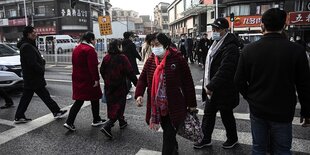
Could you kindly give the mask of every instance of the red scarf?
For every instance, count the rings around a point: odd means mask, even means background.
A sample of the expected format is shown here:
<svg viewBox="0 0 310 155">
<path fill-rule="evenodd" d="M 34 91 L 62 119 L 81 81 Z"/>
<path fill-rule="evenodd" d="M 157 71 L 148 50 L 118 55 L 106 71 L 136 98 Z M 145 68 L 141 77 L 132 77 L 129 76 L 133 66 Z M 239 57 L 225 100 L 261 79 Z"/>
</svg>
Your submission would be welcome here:
<svg viewBox="0 0 310 155">
<path fill-rule="evenodd" d="M 153 129 L 154 129 L 154 127 L 159 125 L 160 121 L 160 109 L 156 103 L 155 104 L 155 100 L 157 96 L 158 88 L 159 90 L 160 76 L 164 73 L 164 69 L 166 62 L 167 55 L 170 53 L 169 50 L 166 50 L 166 52 L 161 62 L 160 63 L 157 56 L 155 56 L 155 60 L 156 68 L 153 75 L 152 85 L 151 94 L 151 115 L 150 128 Z"/>
</svg>

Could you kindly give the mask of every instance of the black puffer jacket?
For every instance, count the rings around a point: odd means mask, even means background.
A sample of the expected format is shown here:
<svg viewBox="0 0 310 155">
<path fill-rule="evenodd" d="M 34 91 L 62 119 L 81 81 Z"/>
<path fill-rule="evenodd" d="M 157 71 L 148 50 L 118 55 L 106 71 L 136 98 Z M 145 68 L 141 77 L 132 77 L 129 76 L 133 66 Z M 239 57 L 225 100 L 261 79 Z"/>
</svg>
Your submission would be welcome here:
<svg viewBox="0 0 310 155">
<path fill-rule="evenodd" d="M 41 56 L 41 55 L 36 46 L 35 42 L 25 38 L 23 38 L 17 45 L 17 46 L 20 50 L 20 59 L 22 68 L 24 83 L 24 88 L 29 89 L 35 89 L 40 88 L 46 86 L 46 82 L 44 78 L 45 66 L 45 61 Z"/>
<path fill-rule="evenodd" d="M 138 68 L 137 64 L 136 59 L 139 59 L 141 61 L 142 59 L 137 50 L 136 51 L 136 47 L 134 43 L 129 39 L 124 39 L 122 43 L 122 46 L 124 54 L 126 55 L 129 60 L 129 62 L 130 62 L 133 69 L 136 75 L 140 74 Z"/>
<path fill-rule="evenodd" d="M 232 34 L 228 33 L 223 43 L 218 50 L 213 59 L 211 66 L 210 75 L 211 79 L 210 83 L 206 87 L 210 90 L 214 92 L 211 98 L 211 104 L 215 104 L 217 108 L 222 109 L 231 109 L 235 107 L 239 104 L 239 94 L 234 84 L 234 78 L 238 62 L 240 52 L 239 51 L 240 44 L 237 38 Z M 203 101 L 207 100 L 206 99 L 206 94 L 203 88 L 202 95 Z M 203 82 L 203 86 L 205 85 Z"/>
</svg>

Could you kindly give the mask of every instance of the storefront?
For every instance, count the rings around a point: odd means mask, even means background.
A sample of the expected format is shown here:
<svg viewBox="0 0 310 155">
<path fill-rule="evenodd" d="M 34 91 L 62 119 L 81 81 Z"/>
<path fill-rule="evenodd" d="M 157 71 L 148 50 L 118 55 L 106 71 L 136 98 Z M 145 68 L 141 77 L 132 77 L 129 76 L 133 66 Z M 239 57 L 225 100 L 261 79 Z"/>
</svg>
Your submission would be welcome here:
<svg viewBox="0 0 310 155">
<path fill-rule="evenodd" d="M 310 11 L 305 11 L 301 12 L 290 12 L 289 15 L 289 35 L 294 37 L 299 36 L 307 43 L 309 43 L 310 41 Z"/>
</svg>

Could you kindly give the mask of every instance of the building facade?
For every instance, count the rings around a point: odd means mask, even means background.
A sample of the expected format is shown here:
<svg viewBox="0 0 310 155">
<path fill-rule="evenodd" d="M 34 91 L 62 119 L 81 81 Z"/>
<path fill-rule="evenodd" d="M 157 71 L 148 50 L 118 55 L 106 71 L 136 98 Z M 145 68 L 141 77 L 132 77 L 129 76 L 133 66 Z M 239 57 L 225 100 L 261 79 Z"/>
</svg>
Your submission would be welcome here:
<svg viewBox="0 0 310 155">
<path fill-rule="evenodd" d="M 169 34 L 169 27 L 168 22 L 169 24 L 168 15 L 168 6 L 171 4 L 167 3 L 161 2 L 159 4 L 155 6 L 154 11 L 154 28 L 156 32 L 160 32 L 162 33 Z"/>
<path fill-rule="evenodd" d="M 22 36 L 22 31 L 24 26 L 28 23 L 28 25 L 32 25 L 36 28 L 38 35 L 42 35 L 65 34 L 70 35 L 73 37 L 78 37 L 84 32 L 92 30 L 91 13 L 89 4 L 80 2 L 72 9 L 68 1 L 60 0 L 26 0 L 26 10 L 27 18 L 25 18 L 25 12 L 23 0 L 2 0 L 0 3 L 0 41 L 15 41 L 19 40 Z"/>
</svg>

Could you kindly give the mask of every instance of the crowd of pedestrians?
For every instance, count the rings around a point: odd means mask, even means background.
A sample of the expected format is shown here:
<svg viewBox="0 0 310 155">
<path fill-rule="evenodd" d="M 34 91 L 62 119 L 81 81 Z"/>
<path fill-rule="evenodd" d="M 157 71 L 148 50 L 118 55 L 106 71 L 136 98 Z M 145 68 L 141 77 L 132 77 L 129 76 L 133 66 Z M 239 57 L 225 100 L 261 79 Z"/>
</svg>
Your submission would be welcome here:
<svg viewBox="0 0 310 155">
<path fill-rule="evenodd" d="M 252 150 L 252 155 L 266 154 L 268 145 L 272 146 L 271 154 L 291 154 L 292 136 L 292 122 L 298 97 L 301 107 L 300 115 L 303 126 L 308 126 L 310 122 L 310 71 L 305 47 L 292 42 L 283 35 L 287 15 L 285 11 L 274 8 L 265 12 L 262 17 L 262 27 L 263 38 L 242 48 L 239 39 L 233 34 L 229 32 L 229 24 L 226 18 L 218 18 L 212 24 L 212 40 L 208 40 L 208 35 L 204 33 L 202 38 L 198 37 L 194 40 L 191 36 L 182 35 L 177 47 L 172 43 L 170 38 L 162 33 L 147 34 L 145 42 L 141 47 L 142 58 L 134 42 L 134 33 L 125 31 L 123 40 L 111 40 L 107 55 L 103 59 L 99 69 L 98 55 L 95 50 L 95 35 L 90 32 L 83 34 L 79 43 L 72 53 L 72 87 L 73 93 L 72 98 L 75 102 L 71 108 L 64 127 L 71 131 L 75 131 L 74 121 L 85 100 L 90 101 L 93 117 L 92 126 L 103 126 L 100 130 L 109 138 L 113 138 L 112 131 L 115 122 L 118 121 L 120 129 L 124 129 L 128 124 L 124 116 L 126 102 L 132 83 L 136 86 L 135 94 L 136 104 L 139 108 L 144 105 L 143 97 L 146 90 L 146 113 L 145 120 L 150 129 L 157 131 L 161 126 L 163 130 L 162 155 L 177 155 L 179 146 L 176 137 L 179 128 L 184 122 L 187 112 L 196 111 L 197 104 L 194 85 L 188 62 L 193 63 L 197 55 L 199 64 L 204 68 L 202 95 L 205 103 L 204 114 L 201 125 L 203 136 L 202 140 L 194 143 L 193 148 L 200 149 L 212 145 L 212 135 L 215 124 L 216 114 L 219 110 L 226 132 L 227 140 L 222 144 L 223 148 L 228 149 L 233 148 L 238 142 L 236 123 L 232 110 L 239 104 L 239 92 L 249 104 L 251 128 L 253 141 Z M 34 27 L 26 26 L 23 32 L 23 38 L 18 44 L 21 54 L 21 63 L 24 76 L 24 90 L 17 109 L 14 122 L 17 124 L 32 121 L 24 115 L 34 93 L 38 95 L 48 107 L 56 118 L 62 118 L 67 111 L 61 110 L 55 101 L 50 97 L 44 77 L 45 67 L 45 61 L 41 56 L 35 44 L 36 35 Z M 107 106 L 107 121 L 99 116 L 99 100 L 105 95 Z M 4 108 L 12 106 L 13 102 L 1 88 L 0 95 L 4 97 L 6 102 Z M 135 76 L 139 74 L 136 58 L 145 63 L 139 79 Z M 103 94 L 100 86 L 100 75 L 104 82 Z"/>
</svg>

